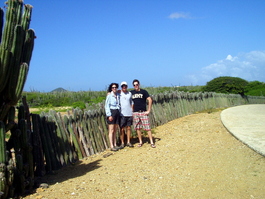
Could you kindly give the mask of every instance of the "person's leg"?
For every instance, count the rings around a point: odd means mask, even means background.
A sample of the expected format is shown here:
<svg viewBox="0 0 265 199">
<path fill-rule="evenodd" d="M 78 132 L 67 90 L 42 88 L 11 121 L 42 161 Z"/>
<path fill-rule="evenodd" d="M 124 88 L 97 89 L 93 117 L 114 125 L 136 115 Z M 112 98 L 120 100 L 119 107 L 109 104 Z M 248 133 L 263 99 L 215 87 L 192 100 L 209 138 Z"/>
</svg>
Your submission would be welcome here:
<svg viewBox="0 0 265 199">
<path fill-rule="evenodd" d="M 153 140 L 152 133 L 150 129 L 148 132 L 147 132 L 149 137 L 150 143 L 153 148 L 155 147 Z"/>
<path fill-rule="evenodd" d="M 142 140 L 142 134 L 140 129 L 142 128 L 141 118 L 141 114 L 137 112 L 135 113 L 133 113 L 133 122 L 134 128 L 136 131 L 138 136 L 139 142 L 138 147 L 141 147 L 143 143 Z"/>
<path fill-rule="evenodd" d="M 145 131 L 146 130 L 150 141 L 151 147 L 154 148 L 156 147 L 154 143 L 152 134 L 150 124 L 149 116 L 148 115 L 144 115 L 146 116 L 143 116 L 143 121 L 142 119 L 143 123 L 143 127 Z"/>
<path fill-rule="evenodd" d="M 137 133 L 139 141 L 139 143 L 138 147 L 141 147 L 143 144 L 142 138 L 142 134 L 141 129 L 143 129 L 143 122 L 142 124 L 143 120 L 142 122 L 143 118 L 143 115 L 144 117 L 143 113 L 137 113 L 139 114 L 138 117 L 139 115 L 139 120 L 137 126 L 136 130 L 137 128 Z"/>
<path fill-rule="evenodd" d="M 141 130 L 137 129 L 137 136 L 138 134 L 139 143 L 138 147 L 141 147 L 143 143 L 142 140 L 142 134 Z"/>
<path fill-rule="evenodd" d="M 111 149 L 114 148 L 113 141 L 114 128 L 115 128 L 114 124 L 109 124 L 109 135 L 110 147 Z"/>
<path fill-rule="evenodd" d="M 137 133 L 139 141 L 138 147 L 141 147 L 143 144 L 142 138 L 142 134 L 141 130 L 143 127 L 142 121 L 143 115 L 142 113 L 139 113 L 139 121 L 137 127 Z"/>
<path fill-rule="evenodd" d="M 125 127 L 122 127 L 120 130 L 120 135 L 121 145 L 124 146 L 124 139 L 125 131 Z"/>
<path fill-rule="evenodd" d="M 127 126 L 126 128 L 127 128 L 126 132 L 127 136 L 127 144 L 130 144 L 131 132 L 131 126 Z"/>
<path fill-rule="evenodd" d="M 116 137 L 116 133 L 118 125 L 116 124 L 114 124 L 113 137 L 113 143 L 114 149 L 116 147 L 117 143 L 116 144 L 117 140 Z"/>
<path fill-rule="evenodd" d="M 120 136 L 121 146 L 124 146 L 124 141 L 125 131 L 124 126 L 125 118 L 126 117 L 122 116 L 120 118 L 120 127 L 119 125 L 120 129 Z"/>
</svg>

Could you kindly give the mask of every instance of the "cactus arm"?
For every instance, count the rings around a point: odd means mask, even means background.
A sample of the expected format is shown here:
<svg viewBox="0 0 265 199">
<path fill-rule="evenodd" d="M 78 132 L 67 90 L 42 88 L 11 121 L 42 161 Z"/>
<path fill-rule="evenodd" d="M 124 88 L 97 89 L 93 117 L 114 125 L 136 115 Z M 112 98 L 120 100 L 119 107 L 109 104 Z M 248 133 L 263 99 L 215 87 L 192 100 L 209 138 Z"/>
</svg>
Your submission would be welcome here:
<svg viewBox="0 0 265 199">
<path fill-rule="evenodd" d="M 10 67 L 11 73 L 10 78 L 8 84 L 8 91 L 7 95 L 8 95 L 7 99 L 9 100 L 16 101 L 18 97 L 18 96 L 15 95 L 16 92 L 15 91 L 17 87 L 21 80 L 19 80 L 20 74 L 22 71 L 23 67 L 20 66 L 20 58 L 22 53 L 23 39 L 25 34 L 23 29 L 22 26 L 18 25 L 16 25 L 15 30 L 14 38 L 11 51 L 12 55 L 11 69 Z M 14 105 L 17 103 L 15 101 L 14 104 L 12 102 L 12 105 Z"/>
<path fill-rule="evenodd" d="M 14 88 L 10 88 L 9 93 L 11 96 L 11 100 L 10 104 L 15 105 L 16 105 L 17 101 L 20 99 L 26 79 L 28 72 L 28 65 L 25 63 L 24 63 L 20 66 L 19 70 L 19 74 L 17 78 L 17 83 L 15 87 Z"/>
<path fill-rule="evenodd" d="M 13 106 L 11 106 L 8 113 L 7 122 L 8 122 L 5 128 L 6 132 L 10 130 L 16 125 L 15 120 L 15 107 Z"/>
<path fill-rule="evenodd" d="M 32 8 L 33 8 L 31 5 L 27 4 L 23 7 L 25 8 L 24 11 L 23 15 L 22 16 L 21 24 L 24 30 L 28 30 L 29 28 L 29 26 L 31 19 Z"/>
<path fill-rule="evenodd" d="M 15 1 L 9 0 L 7 4 L 8 4 L 8 6 L 6 14 L 6 22 L 5 24 L 2 42 L 3 47 L 8 50 L 9 49 L 11 48 L 13 37 L 13 31 L 16 23 L 17 13 L 14 11 L 18 10 L 16 8 L 17 3 Z"/>
<path fill-rule="evenodd" d="M 23 29 L 21 25 L 16 25 L 15 30 L 14 38 L 11 51 L 13 55 L 13 56 L 15 59 L 16 65 L 19 64 L 22 51 L 23 43 L 24 43 L 23 39 L 25 35 L 25 31 Z"/>
<path fill-rule="evenodd" d="M 5 50 L 1 45 L 0 48 L 0 68 L 1 66 L 0 73 L 1 71 L 0 76 L 0 91 L 1 93 L 4 89 L 8 81 L 9 76 L 11 72 L 10 73 L 10 69 L 9 67 L 12 54 L 7 50 Z"/>
<path fill-rule="evenodd" d="M 16 19 L 16 24 L 21 24 L 22 19 L 21 21 L 23 10 L 23 0 L 19 0 L 14 2 L 15 4 Z"/>
<path fill-rule="evenodd" d="M 18 83 L 15 90 L 15 97 L 16 97 L 15 101 L 17 101 L 14 103 L 18 103 L 17 102 L 20 98 L 24 87 L 24 83 L 25 84 L 28 72 L 28 67 L 27 63 L 23 63 L 20 67 L 20 70 L 18 78 Z"/>
<path fill-rule="evenodd" d="M 2 36 L 2 32 L 4 21 L 4 12 L 2 8 L 0 8 L 0 43 L 1 41 Z"/>
<path fill-rule="evenodd" d="M 30 29 L 26 31 L 26 35 L 23 51 L 22 58 L 21 62 L 25 62 L 29 65 L 28 66 L 30 65 L 30 61 L 31 59 L 34 46 L 35 33 L 33 29 Z"/>
</svg>

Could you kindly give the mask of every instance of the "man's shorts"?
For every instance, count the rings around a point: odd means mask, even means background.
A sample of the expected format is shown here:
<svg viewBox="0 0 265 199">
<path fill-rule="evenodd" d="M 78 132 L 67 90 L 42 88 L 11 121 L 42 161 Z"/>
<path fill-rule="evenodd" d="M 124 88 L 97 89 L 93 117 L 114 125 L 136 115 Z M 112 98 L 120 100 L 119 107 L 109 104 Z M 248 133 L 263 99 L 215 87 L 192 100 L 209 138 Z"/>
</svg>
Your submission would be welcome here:
<svg viewBox="0 0 265 199">
<path fill-rule="evenodd" d="M 133 122 L 132 116 L 127 116 L 129 117 L 125 116 L 121 116 L 120 121 L 120 127 L 123 128 L 124 127 L 131 126 Z"/>
<path fill-rule="evenodd" d="M 142 129 L 148 131 L 152 129 L 150 127 L 149 116 L 144 114 L 144 112 L 133 112 L 133 122 L 134 128 L 135 130 L 139 130 Z"/>
<path fill-rule="evenodd" d="M 111 120 L 110 122 L 107 116 L 107 123 L 110 124 L 120 124 L 120 111 L 117 109 L 111 109 L 111 115 L 113 118 L 112 122 Z"/>
</svg>

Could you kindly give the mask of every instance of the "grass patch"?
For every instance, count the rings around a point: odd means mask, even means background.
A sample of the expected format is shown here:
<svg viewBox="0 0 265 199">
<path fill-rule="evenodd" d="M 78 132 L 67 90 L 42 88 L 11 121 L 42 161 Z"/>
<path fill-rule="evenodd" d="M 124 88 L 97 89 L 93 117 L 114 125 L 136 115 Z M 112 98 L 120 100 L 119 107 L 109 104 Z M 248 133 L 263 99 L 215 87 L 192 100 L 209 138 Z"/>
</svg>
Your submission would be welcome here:
<svg viewBox="0 0 265 199">
<path fill-rule="evenodd" d="M 30 113 L 37 114 L 41 114 L 43 112 L 49 112 L 50 110 L 54 110 L 58 112 L 66 112 L 71 109 L 73 108 L 71 107 L 42 107 L 38 108 L 30 108 Z"/>
</svg>

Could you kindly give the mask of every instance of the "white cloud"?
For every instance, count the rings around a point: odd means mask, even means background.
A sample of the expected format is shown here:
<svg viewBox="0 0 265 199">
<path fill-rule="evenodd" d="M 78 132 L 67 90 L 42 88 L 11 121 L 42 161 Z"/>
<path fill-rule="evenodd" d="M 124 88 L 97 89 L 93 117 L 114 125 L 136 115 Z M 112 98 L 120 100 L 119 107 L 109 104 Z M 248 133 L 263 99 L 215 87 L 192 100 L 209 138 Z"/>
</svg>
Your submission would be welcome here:
<svg viewBox="0 0 265 199">
<path fill-rule="evenodd" d="M 198 74 L 194 74 L 187 76 L 189 78 L 193 85 L 205 85 L 209 81 L 217 77 L 221 76 L 225 76 L 238 77 L 244 79 L 248 81 L 252 81 L 256 80 L 258 81 L 265 82 L 265 51 L 252 51 L 247 53 L 241 53 L 236 56 L 228 55 L 225 59 L 221 60 L 202 68 Z"/>
<path fill-rule="evenodd" d="M 233 57 L 230 55 L 228 55 L 226 59 L 226 60 L 235 61 L 233 60 L 237 59 L 237 57 Z"/>
<path fill-rule="evenodd" d="M 171 19 L 176 19 L 185 18 L 183 19 L 191 18 L 189 13 L 181 12 L 176 12 L 169 15 L 170 20 Z"/>
</svg>

